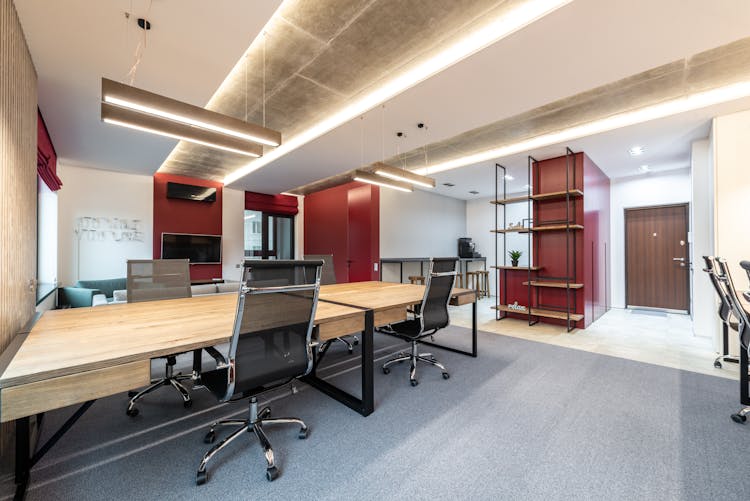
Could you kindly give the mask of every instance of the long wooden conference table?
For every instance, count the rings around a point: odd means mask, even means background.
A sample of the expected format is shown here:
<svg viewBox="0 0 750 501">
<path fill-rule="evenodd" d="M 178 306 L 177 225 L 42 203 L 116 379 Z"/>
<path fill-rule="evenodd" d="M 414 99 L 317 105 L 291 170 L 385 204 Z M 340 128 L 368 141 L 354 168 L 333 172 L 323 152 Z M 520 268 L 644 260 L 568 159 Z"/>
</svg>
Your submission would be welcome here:
<svg viewBox="0 0 750 501">
<path fill-rule="evenodd" d="M 0 357 L 0 422 L 16 421 L 16 497 L 23 497 L 31 468 L 64 434 L 97 399 L 148 385 L 151 379 L 151 360 L 162 356 L 198 350 L 228 342 L 231 336 L 237 301 L 236 294 L 217 294 L 191 298 L 47 311 L 16 336 Z M 302 380 L 365 416 L 374 411 L 373 384 L 374 361 L 373 336 L 375 328 L 406 319 L 408 308 L 422 301 L 425 286 L 379 282 L 358 282 L 321 286 L 314 323 L 316 340 L 322 342 L 353 333 L 362 333 L 361 377 L 362 389 L 361 397 L 354 396 L 317 377 L 315 370 Z M 33 454 L 30 449 L 30 417 L 75 404 L 83 404 L 48 441 Z M 472 350 L 468 351 L 426 343 L 466 355 L 477 356 L 476 293 L 468 289 L 453 289 L 451 305 L 472 304 Z"/>
</svg>

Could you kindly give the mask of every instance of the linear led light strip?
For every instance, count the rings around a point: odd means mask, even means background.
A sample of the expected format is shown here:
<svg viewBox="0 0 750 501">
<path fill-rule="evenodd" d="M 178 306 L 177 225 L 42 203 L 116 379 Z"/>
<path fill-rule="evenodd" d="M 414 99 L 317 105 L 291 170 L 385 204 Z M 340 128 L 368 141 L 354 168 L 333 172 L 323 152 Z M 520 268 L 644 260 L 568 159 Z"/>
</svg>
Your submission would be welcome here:
<svg viewBox="0 0 750 501">
<path fill-rule="evenodd" d="M 259 157 L 259 155 L 233 148 L 189 137 L 171 133 L 164 131 L 141 126 L 134 124 L 110 118 L 103 118 L 103 122 L 115 125 L 117 125 L 141 131 L 159 135 L 189 142 L 242 155 L 252 157 Z"/>
<path fill-rule="evenodd" d="M 227 175 L 223 182 L 229 184 L 243 177 L 370 110 L 379 104 L 388 100 L 474 53 L 528 25 L 572 1 L 573 0 L 530 0 L 517 6 L 483 28 L 471 32 L 467 36 L 438 54 L 417 65 L 341 110 L 291 139 L 259 159 Z"/>
<path fill-rule="evenodd" d="M 185 116 L 173 113 L 160 109 L 143 105 L 123 99 L 107 95 L 103 97 L 105 102 L 163 118 L 173 121 L 197 127 L 223 134 L 270 146 L 279 146 L 278 142 L 273 141 L 260 137 L 251 135 Z"/>
<path fill-rule="evenodd" d="M 377 161 L 373 166 L 375 174 L 381 176 L 391 179 L 405 182 L 428 188 L 433 188 L 437 185 L 435 179 L 425 176 L 419 175 L 407 170 L 394 167 Z"/>
<path fill-rule="evenodd" d="M 412 192 L 413 190 L 412 186 L 407 183 L 396 181 L 390 181 L 381 178 L 368 172 L 360 171 L 356 171 L 352 180 L 366 183 L 389 188 L 405 192 Z"/>
<path fill-rule="evenodd" d="M 693 94 L 636 110 L 615 115 L 556 132 L 546 134 L 516 143 L 466 156 L 414 170 L 413 172 L 423 175 L 432 174 L 489 160 L 496 159 L 572 140 L 686 112 L 750 96 L 750 81 L 744 81 L 715 89 Z"/>
</svg>

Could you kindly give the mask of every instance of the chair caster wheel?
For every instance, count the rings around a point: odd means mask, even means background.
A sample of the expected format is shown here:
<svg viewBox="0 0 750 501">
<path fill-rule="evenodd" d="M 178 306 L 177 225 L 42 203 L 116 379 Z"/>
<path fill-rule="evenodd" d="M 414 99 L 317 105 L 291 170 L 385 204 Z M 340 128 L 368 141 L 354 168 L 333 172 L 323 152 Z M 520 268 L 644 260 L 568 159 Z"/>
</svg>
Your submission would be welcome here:
<svg viewBox="0 0 750 501">
<path fill-rule="evenodd" d="M 301 428 L 298 434 L 298 438 L 301 439 L 307 439 L 309 435 L 309 428 Z"/>
<path fill-rule="evenodd" d="M 348 352 L 350 355 L 353 354 L 353 348 L 348 348 Z"/>
<path fill-rule="evenodd" d="M 390 369 L 386 367 L 385 366 L 382 370 L 384 374 L 388 374 L 390 373 Z"/>
<path fill-rule="evenodd" d="M 192 408 L 193 402 L 192 400 L 188 400 L 183 402 L 183 407 L 186 409 Z"/>
<path fill-rule="evenodd" d="M 714 367 L 717 368 L 722 368 L 722 363 L 718 360 L 714 362 Z"/>
<path fill-rule="evenodd" d="M 277 478 L 278 478 L 280 472 L 278 468 L 275 466 L 273 466 L 266 469 L 266 477 L 269 482 L 273 481 Z"/>
<path fill-rule="evenodd" d="M 414 387 L 418 385 L 419 384 L 418 380 L 414 379 L 412 379 L 411 381 L 410 379 L 411 386 Z"/>
<path fill-rule="evenodd" d="M 742 415 L 738 413 L 734 414 L 732 414 L 731 417 L 733 421 L 740 424 L 744 424 L 745 423 L 747 419 L 745 415 Z"/>
<path fill-rule="evenodd" d="M 207 475 L 205 470 L 203 471 L 198 471 L 196 477 L 196 485 L 202 485 L 206 483 L 207 481 Z"/>
<path fill-rule="evenodd" d="M 204 437 L 203 441 L 207 444 L 211 444 L 215 441 L 216 435 L 214 430 L 210 430 Z"/>
<path fill-rule="evenodd" d="M 135 417 L 139 414 L 139 410 L 136 408 L 129 408 L 126 410 L 126 414 L 131 417 Z"/>
<path fill-rule="evenodd" d="M 447 379 L 446 380 L 450 378 L 450 374 L 446 372 L 443 372 L 442 375 L 443 379 Z"/>
<path fill-rule="evenodd" d="M 355 346 L 359 344 L 359 340 L 358 339 L 354 339 L 352 343 Z"/>
<path fill-rule="evenodd" d="M 134 391 L 134 390 L 132 391 L 128 391 L 128 397 L 131 398 L 137 395 L 138 391 Z"/>
</svg>

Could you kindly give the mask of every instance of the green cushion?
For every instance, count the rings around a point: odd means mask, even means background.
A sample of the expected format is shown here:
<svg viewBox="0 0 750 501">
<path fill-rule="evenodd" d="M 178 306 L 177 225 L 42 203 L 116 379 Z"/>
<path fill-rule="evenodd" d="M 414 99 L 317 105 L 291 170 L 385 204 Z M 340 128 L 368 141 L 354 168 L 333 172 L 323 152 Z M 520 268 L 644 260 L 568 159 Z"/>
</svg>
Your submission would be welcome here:
<svg viewBox="0 0 750 501">
<path fill-rule="evenodd" d="M 112 298 L 115 290 L 123 290 L 127 288 L 127 282 L 126 278 L 113 278 L 115 279 L 92 280 L 79 280 L 75 285 L 75 287 L 93 289 L 97 289 L 108 298 Z"/>
</svg>

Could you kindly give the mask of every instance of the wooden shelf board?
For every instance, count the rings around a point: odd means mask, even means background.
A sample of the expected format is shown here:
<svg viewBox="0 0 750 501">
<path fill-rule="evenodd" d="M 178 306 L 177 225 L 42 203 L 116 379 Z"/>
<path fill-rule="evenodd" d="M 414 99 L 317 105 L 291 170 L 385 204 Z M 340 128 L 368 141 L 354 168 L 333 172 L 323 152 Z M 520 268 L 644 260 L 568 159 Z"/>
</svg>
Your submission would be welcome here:
<svg viewBox="0 0 750 501">
<path fill-rule="evenodd" d="M 584 193 L 580 190 L 576 189 L 572 189 L 567 191 L 552 192 L 533 195 L 532 194 L 531 198 L 536 201 L 542 201 L 551 200 L 562 199 L 566 198 L 566 194 L 570 194 L 571 197 L 582 197 Z"/>
<path fill-rule="evenodd" d="M 553 310 L 549 310 L 537 308 L 531 308 L 531 312 L 532 316 L 536 316 L 548 318 L 552 318 L 562 320 L 566 320 L 567 316 L 565 312 Z M 521 315 L 528 315 L 528 312 L 520 311 L 511 309 L 504 305 L 497 306 L 491 306 L 492 309 L 498 310 L 510 313 L 515 313 Z M 573 321 L 581 321 L 585 316 L 581 314 L 571 313 L 569 318 Z"/>
<path fill-rule="evenodd" d="M 556 225 L 540 226 L 532 227 L 531 231 L 535 232 L 546 231 L 563 231 L 567 228 L 565 224 L 554 224 Z M 576 224 L 572 224 L 569 226 L 571 230 L 581 230 L 584 228 L 583 225 Z"/>
<path fill-rule="evenodd" d="M 515 232 L 520 233 L 527 233 L 529 232 L 529 228 L 512 228 L 510 229 L 500 229 L 490 230 L 490 232 L 495 233 L 511 233 Z"/>
<path fill-rule="evenodd" d="M 517 266 L 519 267 L 507 266 L 492 266 L 490 267 L 494 269 L 505 270 L 506 270 L 528 271 L 529 267 Z M 539 266 L 530 266 L 531 271 L 537 271 L 543 269 L 543 267 Z"/>
<path fill-rule="evenodd" d="M 503 205 L 527 201 L 531 198 L 527 195 L 522 196 L 512 197 L 503 199 L 499 199 L 490 201 L 491 204 L 499 205 Z"/>
<path fill-rule="evenodd" d="M 527 286 L 530 285 L 536 287 L 563 288 L 566 288 L 566 283 L 557 281 L 533 281 L 529 282 L 527 281 L 522 284 Z M 583 283 L 570 283 L 569 286 L 570 289 L 578 289 L 583 288 Z"/>
</svg>

